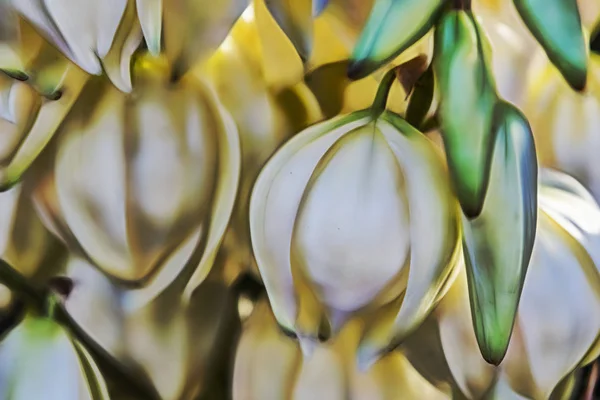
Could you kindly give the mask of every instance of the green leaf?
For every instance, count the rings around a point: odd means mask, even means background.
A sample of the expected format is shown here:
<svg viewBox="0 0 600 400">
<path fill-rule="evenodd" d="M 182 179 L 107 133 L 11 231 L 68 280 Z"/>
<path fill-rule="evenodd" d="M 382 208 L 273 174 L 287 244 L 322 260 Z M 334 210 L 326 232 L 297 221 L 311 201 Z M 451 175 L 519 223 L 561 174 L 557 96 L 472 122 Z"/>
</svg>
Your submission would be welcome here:
<svg viewBox="0 0 600 400">
<path fill-rule="evenodd" d="M 463 11 L 453 10 L 446 13 L 436 28 L 435 39 L 434 70 L 436 81 L 439 85 L 440 97 L 439 114 L 445 147 L 452 180 L 460 203 L 464 213 L 470 218 L 476 217 L 481 212 L 489 179 L 490 163 L 493 144 L 492 119 L 497 98 L 494 80 L 490 71 L 489 42 L 470 13 Z"/>
<path fill-rule="evenodd" d="M 553 0 L 513 0 L 514 4 L 525 23 L 531 32 L 544 49 L 550 60 L 560 71 L 567 82 L 576 90 L 584 90 L 586 83 L 588 56 L 587 44 L 584 37 L 577 1 Z"/>
<path fill-rule="evenodd" d="M 352 56 L 347 75 L 352 79 L 360 79 L 367 76 L 410 47 L 426 34 L 433 26 L 446 0 L 376 0 L 367 22 L 358 40 Z"/>
<path fill-rule="evenodd" d="M 537 215 L 537 163 L 533 138 L 528 122 L 514 106 L 501 101 L 496 107 L 494 128 L 496 136 L 491 166 L 488 192 L 480 215 L 473 219 L 463 218 L 464 236 L 463 240 L 472 314 L 477 341 L 483 356 L 488 362 L 496 365 L 500 364 L 507 350 L 535 238 Z"/>
</svg>

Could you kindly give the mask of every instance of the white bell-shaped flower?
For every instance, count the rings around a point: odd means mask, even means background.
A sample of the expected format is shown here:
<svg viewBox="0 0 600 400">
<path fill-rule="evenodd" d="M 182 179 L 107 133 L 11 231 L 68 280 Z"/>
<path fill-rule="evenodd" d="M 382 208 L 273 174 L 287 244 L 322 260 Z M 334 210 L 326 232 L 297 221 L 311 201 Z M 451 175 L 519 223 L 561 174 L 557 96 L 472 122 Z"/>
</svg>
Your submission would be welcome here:
<svg viewBox="0 0 600 400">
<path fill-rule="evenodd" d="M 253 249 L 277 321 L 285 330 L 296 332 L 308 352 L 317 337 L 334 334 L 351 315 L 361 310 L 381 311 L 361 340 L 359 359 L 363 365 L 369 364 L 420 324 L 434 305 L 438 295 L 451 270 L 451 261 L 456 254 L 458 235 L 457 204 L 450 190 L 447 175 L 438 152 L 427 138 L 394 113 L 386 112 L 378 116 L 365 110 L 317 124 L 298 134 L 281 148 L 265 166 L 253 189 L 250 210 L 250 224 Z"/>
</svg>

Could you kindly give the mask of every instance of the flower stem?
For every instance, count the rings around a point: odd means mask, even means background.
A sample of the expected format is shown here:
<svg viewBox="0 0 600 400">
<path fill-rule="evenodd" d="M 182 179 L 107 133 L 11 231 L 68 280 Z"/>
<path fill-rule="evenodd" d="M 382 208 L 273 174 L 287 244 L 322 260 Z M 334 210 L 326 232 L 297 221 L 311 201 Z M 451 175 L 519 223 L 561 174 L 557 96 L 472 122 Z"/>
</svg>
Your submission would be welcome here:
<svg viewBox="0 0 600 400">
<path fill-rule="evenodd" d="M 41 290 L 34 288 L 27 280 L 27 279 L 5 261 L 0 259 L 0 283 L 5 285 L 13 292 L 21 294 L 30 301 L 31 301 L 36 308 L 40 309 L 44 309 L 45 303 L 44 295 Z"/>
<path fill-rule="evenodd" d="M 386 72 L 380 83 L 373 103 L 371 107 L 372 115 L 374 119 L 378 118 L 385 110 L 388 97 L 392 86 L 397 76 L 397 71 L 398 67 L 394 67 Z"/>
</svg>

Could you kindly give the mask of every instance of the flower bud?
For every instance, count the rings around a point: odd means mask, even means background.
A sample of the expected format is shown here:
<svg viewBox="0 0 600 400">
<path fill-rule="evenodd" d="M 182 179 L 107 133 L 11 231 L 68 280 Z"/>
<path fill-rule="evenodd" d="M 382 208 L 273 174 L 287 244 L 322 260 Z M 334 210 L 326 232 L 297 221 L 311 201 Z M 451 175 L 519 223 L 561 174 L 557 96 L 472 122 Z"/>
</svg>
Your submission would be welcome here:
<svg viewBox="0 0 600 400">
<path fill-rule="evenodd" d="M 600 209 L 587 191 L 571 177 L 551 170 L 543 170 L 540 176 L 538 226 L 532 257 L 522 293 L 514 329 L 506 356 L 498 368 L 486 363 L 479 352 L 470 313 L 467 277 L 462 266 L 457 280 L 432 314 L 431 325 L 425 324 L 407 342 L 406 348 L 409 359 L 418 358 L 424 349 L 428 349 L 428 360 L 423 359 L 421 372 L 455 385 L 466 398 L 475 399 L 494 393 L 501 398 L 516 398 L 548 399 L 568 392 L 572 374 L 598 357 L 600 332 L 600 256 L 598 244 L 600 239 Z M 438 338 L 427 333 L 431 329 L 440 333 Z"/>
<path fill-rule="evenodd" d="M 26 316 L 24 320 L 0 342 L 0 398 L 14 400 L 45 399 L 78 400 L 108 400 L 109 396 L 106 384 L 95 363 L 86 349 L 69 335 L 67 331 L 51 319 L 42 317 Z"/>
<path fill-rule="evenodd" d="M 285 336 L 279 329 L 267 302 L 260 299 L 252 314 L 244 325 L 240 341 L 236 354 L 233 381 L 233 400 L 277 400 L 285 398 L 304 399 L 320 398 L 324 399 L 339 400 L 350 398 L 358 400 L 390 400 L 398 398 L 398 394 L 402 394 L 402 398 L 441 400 L 450 398 L 426 381 L 400 352 L 394 352 L 379 360 L 367 373 L 357 370 L 354 359 L 363 326 L 357 321 L 348 324 L 334 342 L 318 345 L 310 359 L 303 358 L 299 344 L 292 338 Z"/>
<path fill-rule="evenodd" d="M 450 273 L 449 262 L 456 254 L 458 235 L 457 204 L 449 187 L 447 173 L 432 142 L 395 114 L 387 111 L 377 116 L 365 110 L 317 124 L 301 132 L 279 149 L 263 169 L 253 189 L 250 207 L 250 227 L 254 252 L 275 316 L 284 329 L 296 333 L 307 346 L 318 337 L 335 333 L 347 319 L 359 310 L 381 311 L 384 315 L 374 321 L 361 340 L 358 359 L 365 366 L 375 360 L 389 347 L 393 347 L 426 317 Z"/>
<path fill-rule="evenodd" d="M 173 84 L 151 79 L 130 94 L 122 93 L 101 77 L 87 84 L 81 98 L 61 127 L 54 149 L 40 167 L 35 197 L 40 211 L 51 228 L 61 236 L 70 249 L 90 260 L 105 273 L 119 280 L 152 288 L 147 291 L 148 299 L 157 294 L 181 272 L 198 246 L 202 246 L 202 256 L 191 279 L 190 293 L 208 274 L 230 217 L 239 179 L 239 141 L 234 123 L 221 105 L 210 87 L 202 82 L 188 79 Z"/>
</svg>

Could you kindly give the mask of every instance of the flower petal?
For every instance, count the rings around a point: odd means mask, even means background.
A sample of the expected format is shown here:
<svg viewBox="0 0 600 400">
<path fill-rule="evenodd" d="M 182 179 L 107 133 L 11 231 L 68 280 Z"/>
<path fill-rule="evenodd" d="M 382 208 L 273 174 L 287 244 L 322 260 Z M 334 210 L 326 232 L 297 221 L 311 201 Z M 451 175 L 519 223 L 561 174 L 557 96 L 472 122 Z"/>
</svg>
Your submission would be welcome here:
<svg viewBox="0 0 600 400">
<path fill-rule="evenodd" d="M 252 244 L 259 269 L 268 293 L 272 308 L 279 324 L 289 331 L 294 332 L 298 308 L 296 301 L 290 254 L 293 230 L 299 205 L 307 184 L 317 163 L 332 144 L 345 133 L 367 122 L 365 113 L 356 113 L 348 116 L 339 117 L 313 126 L 305 130 L 286 143 L 271 159 L 263 169 L 256 182 L 252 193 L 250 205 L 250 225 Z"/>
<path fill-rule="evenodd" d="M 199 81 L 198 85 L 202 86 L 205 92 L 211 101 L 211 108 L 220 121 L 218 133 L 218 168 L 219 178 L 216 183 L 213 198 L 213 205 L 206 244 L 202 254 L 202 258 L 184 290 L 183 295 L 187 302 L 196 288 L 202 283 L 212 268 L 219 248 L 230 220 L 239 185 L 241 168 L 241 154 L 239 134 L 236 126 L 231 116 L 222 105 L 212 87 L 204 82 Z"/>
<path fill-rule="evenodd" d="M 435 305 L 437 297 L 452 270 L 453 262 L 457 255 L 459 229 L 457 211 L 440 157 L 432 143 L 423 135 L 394 113 L 385 113 L 377 124 L 386 138 L 405 175 L 409 204 L 411 235 L 411 249 L 408 281 L 401 305 L 391 327 L 379 326 L 371 326 L 361 341 L 358 357 L 363 369 L 389 349 L 395 347 L 422 322 Z M 431 226 L 437 227 L 432 231 Z"/>
</svg>

